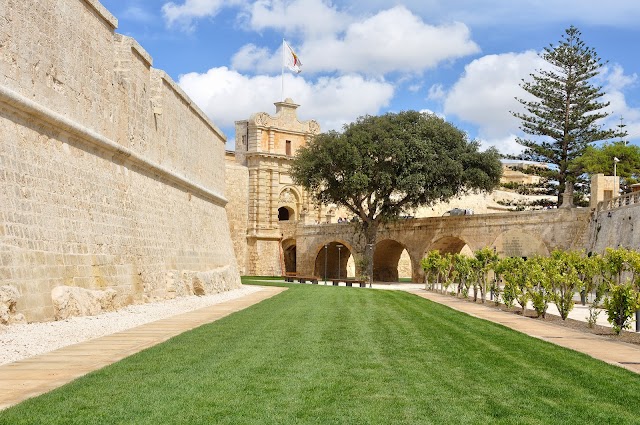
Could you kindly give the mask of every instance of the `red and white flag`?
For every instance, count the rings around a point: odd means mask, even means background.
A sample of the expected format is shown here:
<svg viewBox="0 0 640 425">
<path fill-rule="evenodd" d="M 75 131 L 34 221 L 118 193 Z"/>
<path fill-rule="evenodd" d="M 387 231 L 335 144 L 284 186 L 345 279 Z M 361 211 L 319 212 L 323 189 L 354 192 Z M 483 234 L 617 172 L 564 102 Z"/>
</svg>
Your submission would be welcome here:
<svg viewBox="0 0 640 425">
<path fill-rule="evenodd" d="M 302 72 L 302 63 L 300 59 L 293 49 L 289 46 L 287 42 L 283 40 L 283 48 L 284 52 L 283 55 L 284 60 L 284 64 L 287 68 L 293 72 L 298 73 Z"/>
</svg>

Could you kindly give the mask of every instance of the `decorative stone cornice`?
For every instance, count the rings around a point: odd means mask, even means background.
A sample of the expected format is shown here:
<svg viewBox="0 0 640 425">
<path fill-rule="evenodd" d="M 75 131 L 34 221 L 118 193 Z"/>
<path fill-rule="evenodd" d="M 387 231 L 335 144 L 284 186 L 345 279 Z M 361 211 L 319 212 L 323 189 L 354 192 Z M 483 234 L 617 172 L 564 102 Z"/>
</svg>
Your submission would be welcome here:
<svg viewBox="0 0 640 425">
<path fill-rule="evenodd" d="M 248 122 L 259 128 L 266 129 L 273 127 L 278 128 L 278 131 L 293 134 L 318 134 L 321 128 L 316 120 L 310 120 L 302 122 L 298 119 L 295 111 L 299 105 L 295 104 L 289 97 L 284 102 L 275 102 L 276 108 L 276 115 L 272 116 L 265 112 L 259 112 L 253 115 L 249 118 Z"/>
</svg>

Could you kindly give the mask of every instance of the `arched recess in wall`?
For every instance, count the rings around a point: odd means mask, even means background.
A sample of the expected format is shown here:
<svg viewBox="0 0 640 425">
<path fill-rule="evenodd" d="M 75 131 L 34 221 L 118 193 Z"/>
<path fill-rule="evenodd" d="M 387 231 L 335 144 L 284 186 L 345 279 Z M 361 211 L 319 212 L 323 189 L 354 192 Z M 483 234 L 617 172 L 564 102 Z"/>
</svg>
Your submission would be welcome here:
<svg viewBox="0 0 640 425">
<path fill-rule="evenodd" d="M 295 214 L 294 210 L 288 207 L 283 206 L 283 207 L 278 208 L 278 221 L 288 221 L 293 218 L 294 218 Z"/>
<path fill-rule="evenodd" d="M 374 251 L 373 268 L 373 280 L 385 282 L 398 282 L 400 277 L 411 277 L 411 259 L 404 245 L 394 240 L 388 239 L 377 243 Z M 408 270 L 409 276 L 400 276 L 400 262 L 401 258 L 409 259 Z M 406 274 L 407 264 L 402 264 L 404 273 L 401 274 Z"/>
<path fill-rule="evenodd" d="M 314 275 L 319 277 L 323 280 L 327 279 L 346 278 L 350 276 L 347 276 L 349 260 L 352 255 L 350 246 L 342 241 L 331 241 L 319 247 L 316 256 L 314 270 Z"/>
<path fill-rule="evenodd" d="M 468 256 L 472 256 L 473 252 L 467 243 L 462 239 L 458 237 L 454 236 L 445 236 L 435 241 L 430 245 L 425 253 L 425 255 L 430 251 L 434 250 L 438 250 L 441 254 L 448 253 L 454 254 L 459 253 Z"/>
<path fill-rule="evenodd" d="M 293 186 L 289 186 L 282 189 L 278 198 L 278 221 L 293 221 L 298 219 L 299 213 L 300 201 L 301 197 L 297 190 Z"/>
<path fill-rule="evenodd" d="M 296 260 L 297 262 L 296 253 L 296 239 L 287 239 L 282 242 L 282 250 L 284 259 L 285 271 L 291 273 L 297 271 Z"/>
<path fill-rule="evenodd" d="M 498 236 L 492 245 L 500 257 L 531 257 L 536 255 L 541 256 L 549 256 L 549 250 L 543 240 L 532 234 L 523 232 L 520 230 L 508 230 Z"/>
</svg>

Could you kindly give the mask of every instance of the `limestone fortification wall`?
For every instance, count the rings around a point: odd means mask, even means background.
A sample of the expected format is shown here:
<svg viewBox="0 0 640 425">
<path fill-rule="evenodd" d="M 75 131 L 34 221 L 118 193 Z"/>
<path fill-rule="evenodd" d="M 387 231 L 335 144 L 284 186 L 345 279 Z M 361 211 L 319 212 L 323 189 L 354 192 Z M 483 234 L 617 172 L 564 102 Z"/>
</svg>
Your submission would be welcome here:
<svg viewBox="0 0 640 425">
<path fill-rule="evenodd" d="M 247 275 L 247 238 L 249 191 L 249 172 L 247 167 L 236 163 L 234 155 L 230 155 L 227 161 L 226 170 L 226 174 L 227 190 L 226 194 L 228 201 L 226 208 L 231 237 L 240 275 Z"/>
<path fill-rule="evenodd" d="M 635 203 L 630 202 L 626 205 L 618 207 L 612 206 L 611 209 L 602 209 L 595 213 L 590 223 L 589 236 L 589 240 L 586 249 L 594 252 L 603 253 L 607 247 L 615 248 L 620 247 L 624 247 L 629 249 L 640 250 L 640 193 L 635 198 Z M 633 199 L 634 194 L 629 194 L 622 199 Z"/>
<path fill-rule="evenodd" d="M 163 71 L 152 68 L 152 59 L 135 40 L 115 33 L 118 21 L 96 0 L 11 0 L 0 2 L 0 105 L 0 285 L 17 287 L 20 295 L 15 308 L 30 321 L 54 319 L 53 287 L 69 286 L 95 290 L 115 289 L 115 305 L 239 287 L 240 283 L 225 211 L 224 136 Z"/>
</svg>

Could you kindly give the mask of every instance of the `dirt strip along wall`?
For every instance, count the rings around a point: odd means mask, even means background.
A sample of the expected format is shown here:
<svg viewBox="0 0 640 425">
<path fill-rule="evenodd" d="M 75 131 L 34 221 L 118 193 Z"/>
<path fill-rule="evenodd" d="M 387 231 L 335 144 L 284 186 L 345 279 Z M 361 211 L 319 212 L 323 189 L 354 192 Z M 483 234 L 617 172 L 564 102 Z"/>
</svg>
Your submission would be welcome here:
<svg viewBox="0 0 640 425">
<path fill-rule="evenodd" d="M 0 285 L 16 286 L 21 294 L 16 307 L 30 322 L 53 319 L 52 288 L 63 285 L 95 289 L 114 288 L 117 292 L 116 302 L 121 305 L 192 294 L 195 287 L 211 292 L 239 287 L 240 283 L 226 215 L 224 152 L 226 138 L 165 73 L 152 67 L 152 58 L 134 39 L 114 33 L 118 21 L 96 0 L 9 0 L 0 2 L 0 182 Z"/>
</svg>

